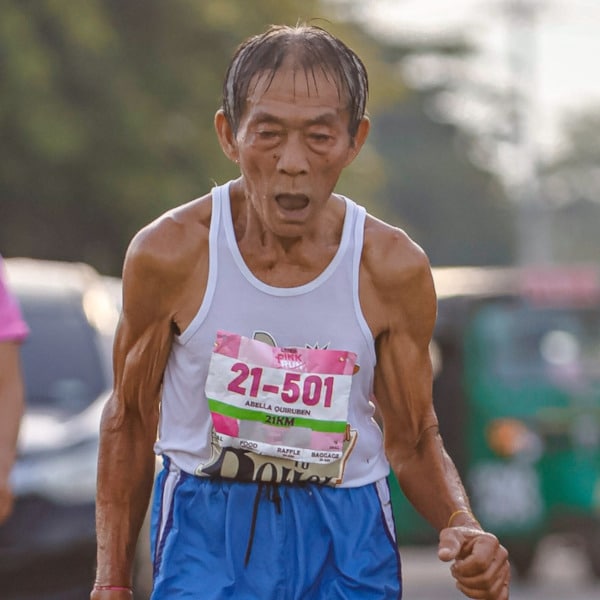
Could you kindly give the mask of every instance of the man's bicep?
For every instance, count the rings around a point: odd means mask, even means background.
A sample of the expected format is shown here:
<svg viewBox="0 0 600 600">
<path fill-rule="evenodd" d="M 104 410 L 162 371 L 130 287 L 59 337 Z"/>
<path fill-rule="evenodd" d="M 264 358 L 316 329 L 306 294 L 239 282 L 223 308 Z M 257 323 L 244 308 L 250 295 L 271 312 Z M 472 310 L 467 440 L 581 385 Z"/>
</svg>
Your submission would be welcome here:
<svg viewBox="0 0 600 600">
<path fill-rule="evenodd" d="M 158 394 L 172 341 L 173 333 L 173 325 L 171 315 L 173 300 L 170 296 L 173 286 L 162 284 L 158 267 L 141 264 L 139 258 L 134 256 L 127 259 L 123 282 L 123 308 L 115 338 L 113 357 L 115 388 L 121 402 L 138 406 L 147 400 L 154 402 Z"/>
<path fill-rule="evenodd" d="M 386 451 L 398 458 L 406 456 L 414 452 L 424 431 L 437 424 L 432 398 L 432 388 L 433 372 L 429 349 L 436 317 L 436 298 L 428 265 L 423 262 L 409 281 L 405 281 L 395 301 L 387 305 L 389 327 L 377 339 L 377 364 L 375 382 L 375 394 L 379 402 L 386 435 Z"/>
<path fill-rule="evenodd" d="M 428 350 L 407 335 L 395 337 L 391 335 L 378 344 L 378 362 L 375 375 L 375 395 L 382 418 L 385 436 L 386 450 L 391 461 L 403 459 L 413 454 L 424 431 L 437 423 L 432 401 L 432 368 Z"/>
</svg>

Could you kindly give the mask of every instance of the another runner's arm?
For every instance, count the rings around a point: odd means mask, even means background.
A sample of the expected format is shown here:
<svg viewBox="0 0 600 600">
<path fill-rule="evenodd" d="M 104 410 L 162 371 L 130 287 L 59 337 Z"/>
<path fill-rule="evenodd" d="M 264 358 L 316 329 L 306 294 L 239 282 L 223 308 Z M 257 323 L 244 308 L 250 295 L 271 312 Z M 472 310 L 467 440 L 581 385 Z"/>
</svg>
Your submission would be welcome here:
<svg viewBox="0 0 600 600">
<path fill-rule="evenodd" d="M 163 224 L 158 230 L 150 228 L 138 234 L 128 250 L 123 273 L 123 310 L 114 345 L 113 365 L 114 369 L 114 390 L 104 409 L 101 423 L 98 468 L 97 513 L 98 564 L 96 581 L 99 586 L 131 587 L 132 567 L 137 539 L 147 508 L 152 486 L 155 463 L 153 445 L 156 439 L 160 394 L 163 374 L 173 338 L 173 309 L 178 288 L 177 269 L 172 256 L 160 249 L 167 237 Z M 93 600 L 125 598 L 129 595 L 124 591 L 97 591 L 92 593 Z"/>
<path fill-rule="evenodd" d="M 377 364 L 375 375 L 375 394 L 383 422 L 386 454 L 404 492 L 415 507 L 438 531 L 447 526 L 451 516 L 459 510 L 470 511 L 468 499 L 454 464 L 444 449 L 432 400 L 432 368 L 429 349 L 436 317 L 436 299 L 431 270 L 428 260 L 423 251 L 402 232 L 377 223 L 379 242 L 371 248 L 370 272 L 379 310 L 378 330 L 376 338 Z M 453 524 L 479 525 L 467 512 L 459 512 L 452 518 Z"/>
<path fill-rule="evenodd" d="M 20 350 L 20 345 L 18 341 L 6 340 L 0 340 L 0 524 L 6 519 L 12 510 L 13 497 L 9 480 L 10 472 L 15 458 L 18 433 L 24 405 L 24 389 L 21 371 Z"/>
</svg>

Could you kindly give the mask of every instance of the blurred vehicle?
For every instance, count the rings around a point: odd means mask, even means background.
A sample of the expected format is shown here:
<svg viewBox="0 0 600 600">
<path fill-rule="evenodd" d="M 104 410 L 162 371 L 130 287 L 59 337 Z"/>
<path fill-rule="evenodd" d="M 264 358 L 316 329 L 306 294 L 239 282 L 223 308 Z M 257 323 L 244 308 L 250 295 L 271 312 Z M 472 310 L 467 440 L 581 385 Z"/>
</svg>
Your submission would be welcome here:
<svg viewBox="0 0 600 600">
<path fill-rule="evenodd" d="M 439 300 L 438 317 L 432 347 L 434 370 L 434 400 L 444 441 L 463 478 L 476 514 L 485 528 L 495 533 L 508 548 L 517 574 L 528 575 L 539 543 L 549 533 L 569 534 L 586 549 L 592 572 L 600 578 L 600 272 L 595 268 L 570 266 L 533 269 L 501 268 L 455 268 L 433 269 Z M 414 512 L 391 476 L 392 494 L 400 543 L 433 543 L 436 538 L 432 528 Z"/>
<path fill-rule="evenodd" d="M 0 589 L 2 598 L 44 598 L 54 592 L 61 598 L 67 598 L 66 589 L 78 583 L 89 587 L 94 577 L 95 547 L 95 494 L 99 420 L 104 403 L 112 384 L 111 361 L 112 340 L 118 316 L 117 307 L 98 273 L 88 265 L 14 258 L 5 260 L 9 284 L 19 300 L 31 334 L 22 346 L 22 360 L 26 392 L 26 409 L 19 436 L 17 460 L 12 475 L 15 504 L 13 514 L 0 528 Z"/>
</svg>

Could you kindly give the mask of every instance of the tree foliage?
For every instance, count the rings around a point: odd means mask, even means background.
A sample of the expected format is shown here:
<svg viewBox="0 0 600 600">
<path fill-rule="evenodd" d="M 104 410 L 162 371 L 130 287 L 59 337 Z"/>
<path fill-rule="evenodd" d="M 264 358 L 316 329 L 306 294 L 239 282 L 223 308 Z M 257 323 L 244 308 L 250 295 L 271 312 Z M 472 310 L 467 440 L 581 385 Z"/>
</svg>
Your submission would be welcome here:
<svg viewBox="0 0 600 600">
<path fill-rule="evenodd" d="M 214 181 L 224 180 L 234 174 L 217 145 L 212 120 L 219 103 L 222 77 L 233 50 L 245 36 L 262 31 L 270 22 L 296 23 L 322 14 L 316 1 L 264 0 L 249 3 L 238 0 L 77 0 L 3 0 L 0 22 L 0 191 L 2 207 L 0 230 L 3 252 L 91 262 L 102 270 L 117 272 L 126 245 L 134 231 L 166 209 L 206 192 Z"/>
<path fill-rule="evenodd" d="M 423 100 L 416 94 L 405 99 L 403 103 L 378 115 L 373 133 L 374 143 L 384 157 L 384 169 L 387 174 L 383 193 L 387 219 L 402 225 L 416 242 L 424 247 L 433 265 L 487 265 L 510 264 L 514 259 L 514 212 L 496 178 L 488 172 L 477 168 L 467 160 L 465 152 L 457 148 L 458 134 L 453 126 L 440 124 L 427 119 L 423 111 Z"/>
<path fill-rule="evenodd" d="M 375 124 L 375 133 L 340 183 L 339 190 L 355 198 L 376 214 L 408 229 L 438 262 L 452 264 L 471 256 L 461 248 L 473 248 L 482 261 L 504 256 L 498 248 L 508 243 L 501 229 L 497 249 L 484 253 L 485 233 L 463 223 L 454 235 L 438 225 L 452 213 L 479 206 L 478 224 L 493 232 L 497 211 L 487 218 L 489 181 L 455 154 L 451 132 L 435 137 L 426 132 L 443 131 L 414 107 L 414 97 L 407 93 L 393 61 L 383 60 L 389 49 L 357 27 L 328 20 L 327 4 L 314 0 L 81 0 L 2 0 L 0 17 L 0 250 L 3 254 L 88 262 L 103 272 L 118 275 L 126 246 L 136 230 L 166 210 L 207 192 L 213 184 L 236 176 L 236 169 L 223 157 L 213 130 L 213 115 L 219 105 L 222 78 L 233 51 L 241 40 L 273 23 L 314 22 L 340 35 L 359 52 L 369 70 L 371 82 L 370 110 Z M 444 184 L 444 177 L 454 180 L 454 186 Z M 388 115 L 378 126 L 379 114 Z"/>
<path fill-rule="evenodd" d="M 550 242 L 553 259 L 562 262 L 598 262 L 600 255 L 600 238 L 598 234 L 598 225 L 600 218 L 600 110 L 591 108 L 572 115 L 567 126 L 567 142 L 563 151 L 555 160 L 544 166 L 541 172 L 541 182 L 542 196 L 550 218 Z"/>
</svg>

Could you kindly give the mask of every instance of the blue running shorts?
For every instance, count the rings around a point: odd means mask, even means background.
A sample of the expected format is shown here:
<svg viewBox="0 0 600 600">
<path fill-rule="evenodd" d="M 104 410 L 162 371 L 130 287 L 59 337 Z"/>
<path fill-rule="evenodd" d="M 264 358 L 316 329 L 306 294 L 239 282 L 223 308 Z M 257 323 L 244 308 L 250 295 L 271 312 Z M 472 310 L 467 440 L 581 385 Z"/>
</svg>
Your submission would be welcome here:
<svg viewBox="0 0 600 600">
<path fill-rule="evenodd" d="M 397 546 L 388 485 L 386 480 L 356 488 L 333 488 L 314 484 L 294 485 L 238 482 L 229 480 L 198 477 L 177 470 L 167 464 L 156 480 L 152 514 L 151 546 L 154 565 L 154 588 L 150 600 L 399 600 L 402 595 L 400 559 Z"/>
</svg>

